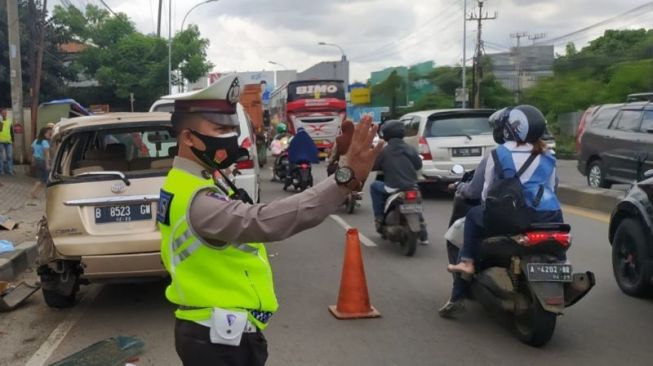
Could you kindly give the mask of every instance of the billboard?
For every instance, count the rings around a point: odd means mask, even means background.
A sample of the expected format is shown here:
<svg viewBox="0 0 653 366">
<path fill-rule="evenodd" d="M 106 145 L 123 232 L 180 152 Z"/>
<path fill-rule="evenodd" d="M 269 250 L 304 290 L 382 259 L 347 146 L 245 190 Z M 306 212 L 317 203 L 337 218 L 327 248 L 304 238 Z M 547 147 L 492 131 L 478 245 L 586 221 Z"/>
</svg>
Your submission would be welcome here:
<svg viewBox="0 0 653 366">
<path fill-rule="evenodd" d="M 355 88 L 351 90 L 350 94 L 351 102 L 354 105 L 369 105 L 371 102 L 371 98 L 370 89 L 368 88 Z"/>
<path fill-rule="evenodd" d="M 355 122 L 359 122 L 363 116 L 367 115 L 371 116 L 375 123 L 380 123 L 382 120 L 382 114 L 389 111 L 389 107 L 362 107 L 352 106 L 348 107 L 347 114 L 350 119 Z"/>
</svg>

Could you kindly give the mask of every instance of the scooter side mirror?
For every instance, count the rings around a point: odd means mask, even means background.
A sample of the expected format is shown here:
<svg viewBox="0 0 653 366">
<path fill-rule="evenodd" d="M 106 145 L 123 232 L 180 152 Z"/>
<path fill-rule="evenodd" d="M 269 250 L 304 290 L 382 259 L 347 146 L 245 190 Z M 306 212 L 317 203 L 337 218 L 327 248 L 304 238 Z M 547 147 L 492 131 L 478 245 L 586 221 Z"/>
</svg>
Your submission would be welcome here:
<svg viewBox="0 0 653 366">
<path fill-rule="evenodd" d="M 452 174 L 461 175 L 465 172 L 465 170 L 463 166 L 459 164 L 455 164 L 451 169 Z"/>
</svg>

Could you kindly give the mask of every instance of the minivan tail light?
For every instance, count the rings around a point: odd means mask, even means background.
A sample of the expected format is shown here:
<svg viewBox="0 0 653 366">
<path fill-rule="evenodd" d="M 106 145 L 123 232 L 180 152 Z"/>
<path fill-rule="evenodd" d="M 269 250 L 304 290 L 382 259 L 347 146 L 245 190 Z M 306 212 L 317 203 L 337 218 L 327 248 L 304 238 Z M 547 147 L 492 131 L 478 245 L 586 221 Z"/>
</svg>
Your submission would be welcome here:
<svg viewBox="0 0 653 366">
<path fill-rule="evenodd" d="M 254 161 L 252 158 L 254 152 L 252 151 L 253 149 L 253 145 L 251 139 L 248 137 L 246 137 L 241 144 L 240 147 L 245 149 L 248 150 L 249 155 L 250 159 L 237 162 L 236 165 L 237 169 L 241 170 L 250 169 L 254 169 Z"/>
<path fill-rule="evenodd" d="M 585 132 L 588 115 L 590 115 L 595 109 L 595 107 L 589 107 L 584 113 L 581 118 L 579 122 L 579 126 L 577 131 L 576 140 L 576 153 L 580 153 L 582 138 Z"/>
<path fill-rule="evenodd" d="M 419 142 L 419 152 L 423 159 L 424 160 L 432 160 L 432 155 L 428 144 L 425 138 L 424 137 L 420 137 Z"/>
</svg>

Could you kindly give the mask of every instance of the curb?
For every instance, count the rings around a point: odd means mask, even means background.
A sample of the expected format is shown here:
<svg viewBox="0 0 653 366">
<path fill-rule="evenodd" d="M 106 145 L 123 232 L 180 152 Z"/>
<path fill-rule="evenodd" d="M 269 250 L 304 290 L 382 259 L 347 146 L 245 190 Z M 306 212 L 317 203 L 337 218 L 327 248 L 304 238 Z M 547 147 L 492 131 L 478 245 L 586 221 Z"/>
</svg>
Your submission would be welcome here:
<svg viewBox="0 0 653 366">
<path fill-rule="evenodd" d="M 568 205 L 575 206 L 591 210 L 602 212 L 610 215 L 617 204 L 624 196 L 624 192 L 614 190 L 583 188 L 579 188 L 567 185 L 560 184 L 557 191 L 557 195 L 561 202 Z"/>
<path fill-rule="evenodd" d="M 16 246 L 14 251 L 0 254 L 0 281 L 12 282 L 18 275 L 27 269 L 30 265 L 34 263 L 38 255 L 38 247 L 36 241 L 31 241 L 27 242 L 24 242 Z"/>
</svg>

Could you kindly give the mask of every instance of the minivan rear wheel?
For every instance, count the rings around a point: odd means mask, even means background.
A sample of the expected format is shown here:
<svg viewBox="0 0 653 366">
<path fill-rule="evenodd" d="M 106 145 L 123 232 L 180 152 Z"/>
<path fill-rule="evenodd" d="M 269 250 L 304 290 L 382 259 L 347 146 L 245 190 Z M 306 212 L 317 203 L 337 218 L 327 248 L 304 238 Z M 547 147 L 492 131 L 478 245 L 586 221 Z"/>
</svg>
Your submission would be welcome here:
<svg viewBox="0 0 653 366">
<path fill-rule="evenodd" d="M 76 295 L 79 290 L 80 285 L 78 267 L 67 262 L 56 264 L 60 270 L 56 271 L 47 265 L 43 265 L 38 268 L 38 274 L 40 278 L 44 300 L 49 307 L 56 308 L 69 308 L 75 306 Z"/>
<path fill-rule="evenodd" d="M 605 176 L 605 170 L 603 164 L 601 160 L 594 160 L 589 164 L 588 168 L 587 181 L 589 186 L 593 188 L 604 188 L 608 189 L 612 186 L 611 182 L 606 181 Z"/>
</svg>

